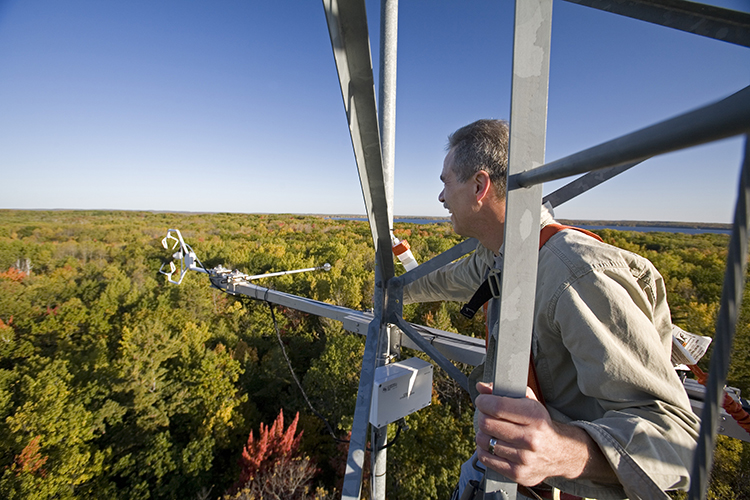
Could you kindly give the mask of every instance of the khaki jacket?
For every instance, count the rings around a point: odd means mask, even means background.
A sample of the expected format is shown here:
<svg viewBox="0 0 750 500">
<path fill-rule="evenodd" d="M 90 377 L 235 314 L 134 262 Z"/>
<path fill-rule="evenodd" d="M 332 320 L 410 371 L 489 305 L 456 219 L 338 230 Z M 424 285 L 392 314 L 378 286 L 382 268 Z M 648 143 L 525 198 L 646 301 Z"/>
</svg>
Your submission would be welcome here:
<svg viewBox="0 0 750 500">
<path fill-rule="evenodd" d="M 688 398 L 670 362 L 671 338 L 671 320 L 662 277 L 647 259 L 604 243 L 575 230 L 564 230 L 554 235 L 540 250 L 532 347 L 537 375 L 549 411 L 553 420 L 581 427 L 597 442 L 621 482 L 622 487 L 598 484 L 588 480 L 547 479 L 547 483 L 571 494 L 604 500 L 625 498 L 642 499 L 667 498 L 663 490 L 688 488 L 690 467 L 699 430 L 699 418 L 691 411 Z M 492 265 L 502 266 L 502 254 L 496 258 L 491 251 L 480 245 L 473 254 L 432 273 L 404 289 L 405 303 L 441 300 L 468 301 Z M 494 305 L 488 314 L 490 325 L 496 320 L 492 311 L 499 309 Z"/>
</svg>

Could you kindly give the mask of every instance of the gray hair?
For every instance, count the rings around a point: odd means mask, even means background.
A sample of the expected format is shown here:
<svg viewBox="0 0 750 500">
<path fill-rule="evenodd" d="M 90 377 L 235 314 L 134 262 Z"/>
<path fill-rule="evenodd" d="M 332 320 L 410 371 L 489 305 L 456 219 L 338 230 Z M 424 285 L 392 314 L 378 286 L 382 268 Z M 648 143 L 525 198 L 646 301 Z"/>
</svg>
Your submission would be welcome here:
<svg viewBox="0 0 750 500">
<path fill-rule="evenodd" d="M 505 120 L 482 119 L 460 128 L 448 137 L 448 150 L 453 150 L 453 169 L 459 182 L 466 182 L 475 174 L 480 171 L 487 172 L 498 195 L 505 196 L 508 158 L 509 126 Z"/>
</svg>

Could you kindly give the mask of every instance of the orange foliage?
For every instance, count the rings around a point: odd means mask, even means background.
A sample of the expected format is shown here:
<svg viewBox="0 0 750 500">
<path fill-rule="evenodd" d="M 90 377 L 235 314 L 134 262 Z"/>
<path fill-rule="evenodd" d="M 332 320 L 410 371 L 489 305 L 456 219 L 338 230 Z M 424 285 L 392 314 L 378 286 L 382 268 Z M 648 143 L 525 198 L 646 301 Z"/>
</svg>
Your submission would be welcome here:
<svg viewBox="0 0 750 500">
<path fill-rule="evenodd" d="M 26 273 L 25 273 L 14 267 L 10 267 L 6 272 L 0 272 L 0 279 L 7 279 L 16 282 L 20 282 L 26 277 Z"/>
<path fill-rule="evenodd" d="M 10 316 L 10 317 L 7 324 L 3 322 L 3 321 L 0 317 L 0 332 L 7 329 L 12 331 L 12 327 L 11 325 L 13 321 L 13 316 Z"/>
</svg>

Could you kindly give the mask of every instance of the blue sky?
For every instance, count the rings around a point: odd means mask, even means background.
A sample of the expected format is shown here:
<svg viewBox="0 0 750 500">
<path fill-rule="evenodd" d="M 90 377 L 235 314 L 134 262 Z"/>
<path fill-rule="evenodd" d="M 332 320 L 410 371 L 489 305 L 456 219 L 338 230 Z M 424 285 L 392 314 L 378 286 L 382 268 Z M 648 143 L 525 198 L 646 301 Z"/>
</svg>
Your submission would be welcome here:
<svg viewBox="0 0 750 500">
<path fill-rule="evenodd" d="M 0 208 L 42 208 L 295 213 L 365 213 L 322 5 L 319 0 L 237 1 L 187 1 L 0 0 L 0 171 L 3 187 Z M 727 96 L 750 84 L 750 49 L 555 0 L 546 159 L 553 160 Z M 399 24 L 395 215 L 446 215 L 437 197 L 446 136 L 458 127 L 482 117 L 508 118 L 510 99 L 513 4 L 510 0 L 401 1 Z M 557 209 L 560 218 L 731 222 L 743 144 L 735 138 L 654 159 Z M 379 2 L 367 2 L 375 68 L 378 63 Z M 727 0 L 730 6 L 747 10 L 747 0 Z M 546 193 L 562 183 L 545 186 Z"/>
</svg>

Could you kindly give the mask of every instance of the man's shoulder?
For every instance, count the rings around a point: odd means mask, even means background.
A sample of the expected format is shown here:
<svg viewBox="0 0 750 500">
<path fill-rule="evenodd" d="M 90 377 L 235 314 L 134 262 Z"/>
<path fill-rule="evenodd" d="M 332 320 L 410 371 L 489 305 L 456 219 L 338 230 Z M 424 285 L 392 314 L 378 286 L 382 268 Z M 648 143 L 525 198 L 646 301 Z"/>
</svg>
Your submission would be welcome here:
<svg viewBox="0 0 750 500">
<path fill-rule="evenodd" d="M 618 268 L 635 268 L 640 269 L 653 267 L 646 258 L 634 253 L 603 242 L 585 233 L 572 228 L 559 231 L 549 239 L 540 251 L 540 267 L 561 265 L 566 267 L 572 274 L 581 274 L 595 269 Z"/>
</svg>

